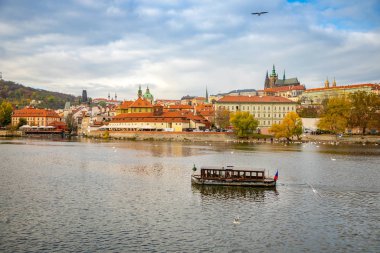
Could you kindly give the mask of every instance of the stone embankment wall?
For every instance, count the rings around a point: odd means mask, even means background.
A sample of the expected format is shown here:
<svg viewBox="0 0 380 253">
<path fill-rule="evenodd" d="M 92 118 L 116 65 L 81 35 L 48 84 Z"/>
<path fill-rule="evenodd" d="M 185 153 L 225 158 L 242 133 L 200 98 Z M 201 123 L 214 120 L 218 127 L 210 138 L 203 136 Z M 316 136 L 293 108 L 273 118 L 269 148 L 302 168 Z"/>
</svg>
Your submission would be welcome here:
<svg viewBox="0 0 380 253">
<path fill-rule="evenodd" d="M 22 132 L 20 131 L 16 131 L 4 130 L 0 130 L 0 137 L 20 137 L 22 136 Z"/>
<path fill-rule="evenodd" d="M 372 135 L 368 135 L 364 136 L 360 135 L 356 135 L 348 136 L 338 137 L 334 135 L 305 135 L 301 137 L 303 141 L 330 142 L 335 142 L 351 144 L 368 143 L 375 143 L 380 144 L 380 136 Z"/>
<path fill-rule="evenodd" d="M 226 141 L 231 141 L 236 140 L 235 135 L 232 133 L 206 132 L 208 133 L 202 132 L 144 132 L 122 131 L 110 131 L 108 137 L 118 139 L 141 140 L 151 140 L 174 141 L 219 141 L 223 142 Z M 103 131 L 91 131 L 86 137 L 102 138 L 105 132 Z"/>
</svg>

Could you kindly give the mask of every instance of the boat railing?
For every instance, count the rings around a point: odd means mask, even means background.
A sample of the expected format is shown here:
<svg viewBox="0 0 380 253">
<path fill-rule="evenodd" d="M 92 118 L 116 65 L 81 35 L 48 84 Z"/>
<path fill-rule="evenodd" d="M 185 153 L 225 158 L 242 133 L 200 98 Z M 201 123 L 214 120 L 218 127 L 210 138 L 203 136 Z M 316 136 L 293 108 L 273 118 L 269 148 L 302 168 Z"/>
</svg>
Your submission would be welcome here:
<svg viewBox="0 0 380 253">
<path fill-rule="evenodd" d="M 227 169 L 205 168 L 201 168 L 201 171 L 200 178 L 204 179 L 219 180 L 236 180 L 240 181 L 251 180 L 265 180 L 265 170 L 239 170 Z"/>
</svg>

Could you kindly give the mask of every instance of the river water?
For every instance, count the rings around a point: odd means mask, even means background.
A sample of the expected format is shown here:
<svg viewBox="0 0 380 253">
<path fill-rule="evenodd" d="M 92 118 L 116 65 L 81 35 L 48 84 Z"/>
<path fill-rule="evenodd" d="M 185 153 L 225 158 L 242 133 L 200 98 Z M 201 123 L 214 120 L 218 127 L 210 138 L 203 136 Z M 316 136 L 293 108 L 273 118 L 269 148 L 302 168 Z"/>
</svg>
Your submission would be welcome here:
<svg viewBox="0 0 380 253">
<path fill-rule="evenodd" d="M 0 139 L 0 252 L 380 252 L 380 146 L 368 145 L 336 146 L 322 143 L 285 145 L 281 144 L 250 144 L 155 142 L 133 142 L 65 141 L 22 139 Z M 234 165 L 268 169 L 271 176 L 278 168 L 279 178 L 277 190 L 238 189 L 222 187 L 193 187 L 190 182 L 193 165 Z M 232 223 L 238 215 L 241 224 Z"/>
</svg>

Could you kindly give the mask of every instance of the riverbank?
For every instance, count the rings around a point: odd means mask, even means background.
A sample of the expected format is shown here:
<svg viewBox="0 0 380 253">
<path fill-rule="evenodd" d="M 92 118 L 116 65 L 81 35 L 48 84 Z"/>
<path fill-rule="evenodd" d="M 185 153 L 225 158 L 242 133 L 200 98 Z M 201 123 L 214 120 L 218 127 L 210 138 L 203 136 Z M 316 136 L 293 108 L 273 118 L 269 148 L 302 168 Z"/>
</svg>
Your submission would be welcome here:
<svg viewBox="0 0 380 253">
<path fill-rule="evenodd" d="M 105 131 L 93 131 L 84 138 L 107 139 L 123 140 L 150 141 L 174 141 L 211 142 L 225 142 L 258 143 L 262 143 L 281 142 L 279 140 L 268 137 L 241 139 L 237 138 L 234 133 L 218 132 L 163 132 L 119 131 L 115 132 L 111 131 L 107 133 L 108 137 L 105 138 Z M 314 135 L 306 134 L 302 136 L 301 142 L 324 142 L 329 143 L 352 144 L 376 144 L 380 145 L 380 136 L 370 135 L 364 136 L 356 135 L 337 137 L 334 135 Z M 24 137 L 22 131 L 18 131 L 0 130 L 0 137 Z M 295 140 L 294 142 L 300 142 Z"/>
<path fill-rule="evenodd" d="M 302 141 L 311 142 L 332 142 L 344 144 L 367 144 L 365 143 L 372 144 L 380 144 L 380 136 L 374 135 L 364 135 L 366 136 L 359 135 L 355 135 L 338 137 L 334 135 L 313 135 L 307 134 L 309 135 L 303 135 L 302 137 Z"/>
<path fill-rule="evenodd" d="M 234 133 L 216 132 L 152 132 L 120 131 L 114 132 L 110 131 L 107 138 L 123 140 L 134 140 L 139 141 L 143 140 L 158 141 L 191 141 L 198 142 L 196 141 L 219 142 L 243 142 L 256 143 L 254 142 L 263 143 L 278 142 L 280 141 L 269 137 L 265 138 L 256 138 L 240 139 L 236 137 Z M 354 144 L 361 144 L 365 143 L 380 144 L 380 136 L 375 136 L 371 135 L 365 136 L 357 135 L 338 137 L 334 135 L 303 135 L 301 141 L 302 142 L 326 142 L 331 143 Z M 105 131 L 94 131 L 85 137 L 92 138 L 104 138 Z"/>
<path fill-rule="evenodd" d="M 22 131 L 18 131 L 6 130 L 0 130 L 0 137 L 21 137 L 23 135 Z"/>
<path fill-rule="evenodd" d="M 199 141 L 220 142 L 224 142 L 233 141 L 237 139 L 233 133 L 217 132 L 159 132 L 151 131 L 147 132 L 137 131 L 110 131 L 106 133 L 105 131 L 92 131 L 85 137 L 92 138 L 105 138 L 106 134 L 109 138 L 113 139 L 126 140 L 135 140 L 140 141 L 140 140 L 163 141 Z"/>
</svg>

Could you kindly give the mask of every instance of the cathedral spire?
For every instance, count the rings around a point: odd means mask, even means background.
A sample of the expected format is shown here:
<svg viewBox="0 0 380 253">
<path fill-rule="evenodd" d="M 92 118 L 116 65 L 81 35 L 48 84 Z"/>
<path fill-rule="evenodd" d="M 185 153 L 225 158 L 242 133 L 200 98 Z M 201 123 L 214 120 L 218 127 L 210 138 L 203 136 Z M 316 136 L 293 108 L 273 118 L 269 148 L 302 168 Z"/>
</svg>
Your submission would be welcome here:
<svg viewBox="0 0 380 253">
<path fill-rule="evenodd" d="M 335 87 L 336 87 L 336 81 L 334 76 L 334 80 L 332 86 Z"/>
<path fill-rule="evenodd" d="M 329 88 L 329 82 L 328 77 L 326 77 L 325 86 L 325 88 Z"/>
<path fill-rule="evenodd" d="M 270 80 L 269 82 L 268 70 L 267 70 L 265 79 L 264 88 L 264 89 L 269 88 L 270 88 L 270 82 L 269 84 Z"/>
<path fill-rule="evenodd" d="M 285 70 L 284 68 L 283 78 L 284 82 L 286 78 L 285 77 Z"/>
<path fill-rule="evenodd" d="M 272 74 L 271 76 L 276 76 L 275 67 L 275 66 L 273 63 Z"/>
<path fill-rule="evenodd" d="M 206 103 L 210 102 L 208 100 L 208 95 L 207 84 L 206 87 Z"/>
<path fill-rule="evenodd" d="M 142 95 L 141 85 L 139 85 L 138 96 L 138 98 L 141 98 L 143 94 Z"/>
</svg>

